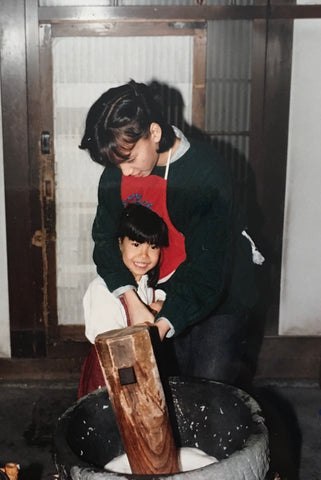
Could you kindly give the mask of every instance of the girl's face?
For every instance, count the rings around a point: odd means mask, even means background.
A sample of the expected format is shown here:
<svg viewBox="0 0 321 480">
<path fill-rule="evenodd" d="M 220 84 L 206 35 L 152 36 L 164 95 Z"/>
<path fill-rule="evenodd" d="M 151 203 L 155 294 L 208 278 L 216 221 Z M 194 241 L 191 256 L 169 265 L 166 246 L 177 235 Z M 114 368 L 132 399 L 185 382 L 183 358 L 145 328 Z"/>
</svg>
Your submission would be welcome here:
<svg viewBox="0 0 321 480">
<path fill-rule="evenodd" d="M 128 237 L 124 237 L 124 239 L 119 239 L 119 245 L 122 256 L 123 262 L 133 275 L 137 283 L 141 278 L 141 277 L 157 265 L 159 261 L 160 255 L 160 247 L 155 246 L 148 243 L 140 243 L 132 240 Z"/>
<path fill-rule="evenodd" d="M 142 138 L 135 144 L 130 153 L 129 159 L 119 164 L 122 174 L 126 176 L 143 177 L 150 175 L 150 174 L 158 162 L 159 158 L 158 150 L 159 142 L 161 138 L 161 129 L 159 125 L 155 123 L 152 123 L 150 129 L 150 134 L 148 138 Z"/>
</svg>

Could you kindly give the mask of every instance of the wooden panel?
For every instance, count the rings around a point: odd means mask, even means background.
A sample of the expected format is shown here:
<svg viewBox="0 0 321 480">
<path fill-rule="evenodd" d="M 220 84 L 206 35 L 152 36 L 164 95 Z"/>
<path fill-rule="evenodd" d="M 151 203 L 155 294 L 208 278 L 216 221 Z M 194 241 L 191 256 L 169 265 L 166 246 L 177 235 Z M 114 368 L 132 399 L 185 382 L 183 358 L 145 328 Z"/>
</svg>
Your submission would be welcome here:
<svg viewBox="0 0 321 480">
<path fill-rule="evenodd" d="M 58 337 L 60 340 L 65 339 L 71 339 L 77 341 L 83 341 L 86 339 L 85 334 L 85 326 L 84 324 L 80 325 L 59 325 L 58 328 Z"/>
<path fill-rule="evenodd" d="M 239 19 L 266 18 L 266 6 L 188 6 L 177 5 L 173 6 L 129 6 L 107 7 L 39 7 L 39 21 L 45 23 L 74 22 L 84 21 L 85 22 L 99 22 L 112 19 L 119 20 L 129 20 L 136 19 L 157 21 L 172 20 L 182 21 L 189 20 Z"/>
<path fill-rule="evenodd" d="M 244 19 L 257 19 L 276 18 L 283 19 L 306 18 L 321 18 L 321 6 L 312 4 L 308 5 L 295 5 L 293 1 L 289 0 L 270 2 L 264 0 L 260 0 L 254 5 L 240 6 L 242 5 L 227 5 L 167 6 L 129 6 L 105 7 L 39 7 L 39 18 L 41 22 L 46 23 L 73 22 L 101 22 L 101 20 L 121 20 L 123 21 L 135 19 L 159 21 L 168 20 L 184 21 L 189 20 Z"/>
<path fill-rule="evenodd" d="M 281 379 L 308 379 L 316 381 L 321 380 L 321 337 L 288 337 L 276 336 L 274 337 L 268 337 L 264 339 L 258 360 L 258 365 L 256 373 L 256 379 L 270 378 Z"/>
<path fill-rule="evenodd" d="M 264 116 L 264 156 L 260 174 L 261 188 L 261 203 L 264 216 L 264 223 L 262 227 L 262 231 L 266 240 L 266 256 L 268 260 L 269 276 L 269 284 L 266 285 L 271 293 L 267 315 L 267 323 L 274 328 L 270 332 L 277 333 L 281 267 L 283 229 L 287 156 L 288 130 L 291 75 L 292 53 L 293 20 L 274 20 L 269 22 L 268 39 L 266 62 L 265 103 Z"/>
<path fill-rule="evenodd" d="M 266 258 L 266 243 L 264 233 L 262 229 L 265 217 L 264 212 L 264 201 L 263 197 L 264 177 L 262 174 L 264 167 L 264 126 L 265 82 L 266 54 L 267 43 L 266 32 L 267 24 L 266 20 L 257 19 L 253 21 L 252 67 L 250 121 L 249 162 L 248 175 L 246 188 L 247 192 L 247 211 L 249 222 L 249 231 L 252 232 L 256 242 L 261 252 Z M 260 293 L 260 300 L 255 312 L 256 321 L 260 337 L 264 328 L 266 313 L 269 307 L 270 299 L 270 290 L 267 286 L 269 279 L 269 269 L 270 261 L 268 257 L 264 264 L 256 269 L 258 286 Z"/>
<path fill-rule="evenodd" d="M 56 274 L 56 231 L 55 224 L 56 220 L 55 203 L 55 184 L 54 151 L 53 140 L 54 136 L 53 115 L 53 75 L 51 41 L 51 25 L 40 25 L 40 88 L 41 110 L 41 132 L 48 132 L 50 138 L 49 143 L 49 153 L 40 154 L 40 178 L 43 224 L 43 257 L 44 261 L 43 270 L 43 289 L 44 293 L 43 312 L 44 318 L 47 328 L 49 340 L 57 337 L 57 297 Z"/>
<path fill-rule="evenodd" d="M 135 21 L 129 22 L 120 21 L 118 22 L 94 23 L 66 23 L 52 24 L 52 37 L 79 36 L 164 36 L 168 35 L 172 36 L 181 35 L 195 35 L 195 29 L 203 29 L 207 26 L 205 22 L 174 22 L 170 23 L 164 22 Z"/>
<path fill-rule="evenodd" d="M 252 72 L 251 76 L 252 80 L 251 87 L 251 108 L 250 131 L 250 165 L 256 170 L 260 168 L 262 161 L 264 148 L 263 141 L 264 119 L 264 98 L 265 76 L 266 42 L 266 20 L 254 20 L 253 25 L 252 65 Z M 261 198 L 261 184 L 259 184 L 257 188 L 258 192 L 258 198 Z M 257 220 L 255 217 L 253 220 Z"/>
<path fill-rule="evenodd" d="M 261 381 L 267 379 L 275 379 L 284 381 L 291 380 L 307 380 L 313 382 L 321 382 L 321 337 L 284 337 L 276 336 L 265 338 L 262 345 L 256 369 L 255 381 Z M 0 359 L 0 380 L 61 380 L 78 383 L 82 364 L 91 347 L 90 342 L 77 342 L 63 341 L 51 346 L 51 354 L 46 358 L 34 359 Z"/>
<path fill-rule="evenodd" d="M 67 382 L 74 382 L 77 386 L 80 376 L 82 363 L 85 357 L 85 353 L 83 355 L 74 357 L 73 355 L 66 359 L 66 357 L 52 358 L 26 358 L 0 359 L 0 380 L 21 381 L 34 380 L 41 381 L 46 380 L 53 381 L 55 380 Z M 68 348 L 65 344 L 65 349 Z"/>
<path fill-rule="evenodd" d="M 193 91 L 192 114 L 192 125 L 204 132 L 205 127 L 205 113 L 206 91 L 206 51 L 207 47 L 206 42 L 207 41 L 206 30 L 197 30 L 194 39 L 193 66 Z"/>
<path fill-rule="evenodd" d="M 302 18 L 300 19 L 307 18 L 307 19 L 320 18 L 321 16 L 321 5 L 285 5 L 286 2 L 275 2 L 275 4 L 270 6 L 270 18 L 281 19 L 289 19 Z M 285 3 L 282 5 L 277 5 L 277 3 Z M 294 1 L 290 0 L 292 4 Z"/>
<path fill-rule="evenodd" d="M 1 49 L 1 65 L 3 120 L 3 138 L 7 231 L 8 267 L 10 318 L 12 337 L 12 355 L 16 354 L 15 332 L 19 332 L 20 337 L 25 331 L 26 349 L 27 355 L 37 355 L 37 351 L 43 351 L 43 323 L 37 307 L 39 300 L 38 277 L 39 267 L 39 250 L 33 243 L 34 231 L 39 228 L 39 216 L 34 215 L 34 203 L 37 196 L 37 180 L 29 163 L 28 120 L 30 119 L 28 110 L 26 86 L 27 76 L 26 65 L 28 61 L 32 61 L 31 57 L 26 57 L 26 35 L 31 33 L 29 26 L 26 33 L 24 2 L 13 2 L 9 0 L 4 0 L 1 5 L 2 36 Z M 29 13 L 33 5 L 29 5 L 26 19 L 30 20 Z M 31 144 L 30 151 L 34 148 Z"/>
<path fill-rule="evenodd" d="M 25 4 L 26 22 L 26 36 L 27 78 L 28 132 L 29 148 L 28 152 L 29 156 L 30 173 L 29 177 L 30 185 L 29 190 L 30 194 L 31 224 L 32 239 L 31 244 L 31 255 L 32 275 L 35 299 L 35 309 L 34 314 L 42 326 L 42 330 L 46 330 L 46 323 L 43 314 L 43 244 L 41 207 L 40 196 L 39 161 L 40 117 L 40 112 L 39 93 L 40 89 L 39 74 L 39 49 L 38 26 L 38 19 L 37 14 L 38 4 L 38 0 L 30 0 Z"/>
<path fill-rule="evenodd" d="M 266 323 L 266 332 L 270 334 L 277 333 L 280 283 L 283 225 L 287 152 L 288 120 L 291 75 L 292 47 L 292 36 L 293 24 L 292 20 L 271 20 L 268 24 L 267 42 L 265 47 L 265 32 L 263 21 L 259 20 L 254 23 L 255 29 L 253 63 L 253 84 L 251 117 L 250 162 L 254 177 L 253 188 L 257 196 L 258 210 L 250 212 L 250 220 L 258 239 L 258 243 L 267 261 L 258 271 L 261 294 L 261 300 L 259 312 L 262 321 Z"/>
</svg>

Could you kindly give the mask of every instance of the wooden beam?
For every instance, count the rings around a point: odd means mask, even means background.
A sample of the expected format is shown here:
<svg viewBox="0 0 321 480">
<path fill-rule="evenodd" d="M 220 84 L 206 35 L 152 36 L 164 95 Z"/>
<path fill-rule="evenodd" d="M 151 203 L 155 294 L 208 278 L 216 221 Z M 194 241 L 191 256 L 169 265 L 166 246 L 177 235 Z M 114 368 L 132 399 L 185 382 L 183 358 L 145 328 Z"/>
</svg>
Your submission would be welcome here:
<svg viewBox="0 0 321 480">
<path fill-rule="evenodd" d="M 220 6 L 216 5 L 172 6 L 129 6 L 107 7 L 39 7 L 39 19 L 40 23 L 80 22 L 98 22 L 110 20 L 126 21 L 136 19 L 136 21 L 141 21 L 150 20 L 155 22 L 167 20 L 186 21 L 201 20 L 248 19 L 282 18 L 284 19 L 307 18 L 321 18 L 321 5 L 269 5 L 264 4 L 258 5 L 250 5 L 244 6 L 232 5 Z"/>
<path fill-rule="evenodd" d="M 308 19 L 321 18 L 321 5 L 316 5 L 318 4 L 312 5 L 290 5 L 271 5 L 269 12 L 269 17 L 272 19 Z"/>
<path fill-rule="evenodd" d="M 38 268 L 41 261 L 41 253 L 33 242 L 35 230 L 39 228 L 39 216 L 35 215 L 38 191 L 37 176 L 33 167 L 29 162 L 29 152 L 34 151 L 34 146 L 29 143 L 28 132 L 28 124 L 33 115 L 29 109 L 33 101 L 27 99 L 27 67 L 33 64 L 35 57 L 32 52 L 26 53 L 26 42 L 30 48 L 34 40 L 31 20 L 34 4 L 29 4 L 26 12 L 24 2 L 15 2 L 4 0 L 1 4 L 1 67 L 4 171 L 6 203 L 6 218 L 10 320 L 12 339 L 12 355 L 21 354 L 22 345 L 29 356 L 36 356 L 45 350 L 45 341 L 43 320 L 38 308 L 40 296 Z M 23 335 L 25 342 L 21 341 Z"/>
<path fill-rule="evenodd" d="M 39 93 L 40 89 L 39 68 L 39 30 L 37 13 L 38 7 L 38 0 L 28 0 L 25 4 L 26 38 L 26 64 L 27 68 L 26 72 L 27 86 L 27 102 L 28 154 L 30 170 L 29 178 L 30 184 L 31 234 L 32 232 L 31 248 L 32 282 L 34 286 L 35 298 L 35 315 L 44 330 L 46 329 L 46 323 L 43 314 L 43 261 L 42 242 L 38 240 L 42 235 L 42 222 L 40 192 L 40 180 L 39 175 L 40 171 L 39 160 L 40 117 L 40 104 Z"/>
<path fill-rule="evenodd" d="M 264 338 L 258 358 L 256 372 L 254 380 L 266 380 L 297 381 L 304 380 L 312 382 L 321 382 L 321 337 L 305 337 L 271 336 Z M 89 342 L 59 341 L 49 349 L 49 356 L 45 358 L 28 358 L 0 359 L 0 381 L 59 380 L 78 383 L 82 364 L 91 347 Z"/>
<path fill-rule="evenodd" d="M 56 262 L 56 216 L 55 193 L 55 170 L 53 144 L 54 132 L 53 109 L 53 73 L 52 56 L 51 33 L 51 24 L 39 26 L 40 38 L 39 44 L 40 54 L 40 89 L 41 111 L 41 131 L 39 131 L 39 143 L 42 132 L 47 132 L 49 140 L 49 149 L 48 153 L 42 152 L 39 148 L 40 176 L 40 193 L 42 205 L 42 228 L 43 270 L 43 292 L 44 297 L 43 304 L 44 319 L 47 329 L 49 340 L 57 337 L 58 320 L 57 307 L 57 284 L 56 277 L 57 273 Z"/>
<path fill-rule="evenodd" d="M 148 21 L 140 22 L 132 20 L 127 22 L 117 21 L 111 21 L 103 23 L 90 23 L 86 22 L 74 23 L 58 23 L 52 24 L 52 37 L 83 36 L 157 36 L 194 36 L 195 32 L 206 28 L 206 22 L 156 22 Z"/>
<path fill-rule="evenodd" d="M 81 22 L 99 22 L 109 20 L 127 21 L 135 19 L 139 21 L 151 20 L 155 22 L 160 21 L 185 21 L 229 19 L 242 19 L 265 18 L 267 14 L 267 6 L 262 6 L 187 6 L 129 6 L 107 7 L 39 7 L 39 19 L 40 23 Z"/>
<path fill-rule="evenodd" d="M 206 62 L 207 40 L 206 30 L 199 30 L 194 37 L 193 62 L 193 73 L 192 116 L 192 125 L 202 131 L 205 131 L 205 115 L 206 93 Z"/>
<path fill-rule="evenodd" d="M 258 202 L 262 211 L 264 219 L 261 230 L 264 241 L 264 249 L 267 260 L 262 271 L 267 273 L 261 294 L 267 306 L 266 317 L 266 324 L 274 327 L 272 332 L 276 334 L 278 330 L 278 320 L 282 251 L 286 176 L 287 162 L 288 129 L 292 62 L 293 20 L 270 20 L 268 26 L 266 61 L 264 114 L 264 132 L 263 136 L 264 152 L 260 171 L 256 170 L 256 177 L 260 190 L 260 197 Z"/>
</svg>

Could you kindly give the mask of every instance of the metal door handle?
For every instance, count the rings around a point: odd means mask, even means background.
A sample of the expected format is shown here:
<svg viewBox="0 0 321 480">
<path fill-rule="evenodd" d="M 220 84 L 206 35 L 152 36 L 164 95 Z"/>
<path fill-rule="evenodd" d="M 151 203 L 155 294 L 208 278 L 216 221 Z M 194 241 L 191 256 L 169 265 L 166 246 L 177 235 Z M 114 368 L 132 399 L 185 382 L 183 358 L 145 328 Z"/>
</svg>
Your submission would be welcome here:
<svg viewBox="0 0 321 480">
<path fill-rule="evenodd" d="M 41 134 L 41 153 L 44 154 L 50 154 L 50 132 L 46 131 L 43 131 Z"/>
</svg>

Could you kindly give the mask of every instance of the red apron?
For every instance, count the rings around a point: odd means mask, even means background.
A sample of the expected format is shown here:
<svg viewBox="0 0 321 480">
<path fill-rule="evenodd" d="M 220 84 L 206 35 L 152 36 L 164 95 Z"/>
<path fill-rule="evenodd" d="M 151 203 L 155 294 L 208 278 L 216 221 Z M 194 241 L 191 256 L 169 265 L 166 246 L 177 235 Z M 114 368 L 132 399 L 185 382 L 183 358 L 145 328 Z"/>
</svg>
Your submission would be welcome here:
<svg viewBox="0 0 321 480">
<path fill-rule="evenodd" d="M 160 269 L 160 275 L 159 279 L 160 283 L 168 278 L 186 258 L 185 245 L 185 236 L 177 230 L 172 223 L 169 217 L 167 209 L 166 195 L 167 181 L 159 176 L 151 175 L 145 177 L 122 176 L 121 184 L 121 196 L 124 206 L 133 203 L 138 203 L 150 208 L 158 214 L 167 224 L 169 236 L 169 247 L 163 248 Z"/>
</svg>

